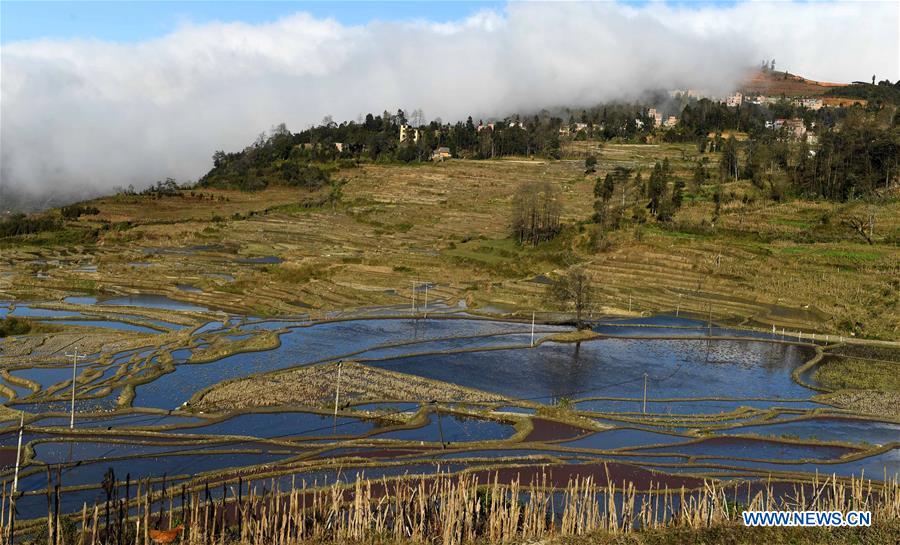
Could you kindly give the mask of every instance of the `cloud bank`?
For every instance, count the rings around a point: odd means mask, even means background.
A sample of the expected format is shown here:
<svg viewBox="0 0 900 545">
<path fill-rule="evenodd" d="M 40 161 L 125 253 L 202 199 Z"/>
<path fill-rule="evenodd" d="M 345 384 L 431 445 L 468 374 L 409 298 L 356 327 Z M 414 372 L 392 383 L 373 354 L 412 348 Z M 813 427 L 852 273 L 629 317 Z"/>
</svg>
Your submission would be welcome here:
<svg viewBox="0 0 900 545">
<path fill-rule="evenodd" d="M 337 120 L 353 119 L 370 111 L 422 108 L 430 118 L 459 119 L 469 115 L 487 117 L 557 105 L 577 105 L 632 96 L 654 88 L 699 88 L 728 91 L 749 67 L 774 56 L 778 66 L 814 79 L 837 81 L 900 77 L 897 2 L 833 4 L 743 3 L 731 6 L 675 7 L 654 3 L 638 6 L 603 3 L 510 4 L 502 12 L 484 11 L 460 21 L 437 23 L 425 21 L 375 22 L 360 27 L 298 13 L 267 24 L 217 23 L 184 26 L 161 38 L 128 44 L 83 40 L 13 42 L 0 48 L 0 161 L 0 184 L 8 192 L 80 197 L 131 184 L 139 187 L 168 176 L 181 180 L 196 179 L 209 168 L 214 149 L 240 150 L 260 132 L 282 121 L 296 131 L 331 115 Z"/>
</svg>

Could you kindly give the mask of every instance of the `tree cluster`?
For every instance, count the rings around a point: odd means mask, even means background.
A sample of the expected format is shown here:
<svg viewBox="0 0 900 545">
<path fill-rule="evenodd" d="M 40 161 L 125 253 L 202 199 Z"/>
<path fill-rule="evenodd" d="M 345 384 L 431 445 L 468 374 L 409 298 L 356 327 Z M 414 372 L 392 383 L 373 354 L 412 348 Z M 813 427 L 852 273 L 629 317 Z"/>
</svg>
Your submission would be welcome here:
<svg viewBox="0 0 900 545">
<path fill-rule="evenodd" d="M 561 206 L 559 192 L 550 182 L 530 182 L 522 185 L 513 197 L 512 233 L 517 242 L 522 245 L 535 245 L 553 238 L 560 232 L 560 220 Z"/>
</svg>

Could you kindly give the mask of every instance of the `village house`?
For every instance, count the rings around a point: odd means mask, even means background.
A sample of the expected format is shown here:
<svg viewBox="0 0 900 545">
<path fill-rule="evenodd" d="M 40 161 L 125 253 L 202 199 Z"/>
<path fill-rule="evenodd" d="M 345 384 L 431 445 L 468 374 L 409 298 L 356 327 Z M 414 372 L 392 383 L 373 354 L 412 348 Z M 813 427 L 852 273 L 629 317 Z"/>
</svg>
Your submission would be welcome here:
<svg viewBox="0 0 900 545">
<path fill-rule="evenodd" d="M 801 139 L 807 132 L 806 125 L 802 119 L 796 118 L 790 119 L 776 119 L 773 125 L 774 130 L 778 131 L 783 129 L 787 132 L 794 138 Z"/>
<path fill-rule="evenodd" d="M 433 151 L 432 156 L 432 161 L 442 161 L 446 159 L 452 158 L 452 155 L 448 147 L 439 147 Z"/>
<path fill-rule="evenodd" d="M 736 92 L 726 97 L 726 105 L 729 107 L 739 107 L 742 103 L 743 98 L 742 93 Z"/>
<path fill-rule="evenodd" d="M 495 124 L 493 123 L 485 124 L 479 123 L 479 124 L 476 128 L 477 133 L 483 131 L 481 130 L 489 129 L 493 132 Z"/>
<path fill-rule="evenodd" d="M 666 120 L 664 124 L 667 127 L 672 127 L 676 125 L 677 125 L 678 121 L 677 117 L 675 116 L 670 115 Z"/>
<path fill-rule="evenodd" d="M 400 133 L 399 142 L 403 143 L 407 141 L 411 138 L 413 142 L 417 143 L 419 138 L 419 130 L 406 124 L 400 126 Z"/>
<path fill-rule="evenodd" d="M 653 118 L 653 126 L 662 126 L 662 114 L 654 108 L 650 108 L 648 111 L 648 117 Z"/>
<path fill-rule="evenodd" d="M 800 98 L 793 101 L 794 105 L 804 107 L 808 109 L 814 110 L 818 110 L 822 108 L 824 104 L 822 98 Z"/>
</svg>

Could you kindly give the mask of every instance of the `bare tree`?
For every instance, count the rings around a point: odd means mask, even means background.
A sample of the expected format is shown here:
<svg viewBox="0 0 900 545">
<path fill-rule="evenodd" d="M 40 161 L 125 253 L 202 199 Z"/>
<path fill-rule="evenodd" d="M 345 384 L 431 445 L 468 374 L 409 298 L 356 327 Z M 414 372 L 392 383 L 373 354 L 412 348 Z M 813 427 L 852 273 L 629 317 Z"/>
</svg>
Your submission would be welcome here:
<svg viewBox="0 0 900 545">
<path fill-rule="evenodd" d="M 589 308 L 593 300 L 593 288 L 591 278 L 583 266 L 576 266 L 567 270 L 565 274 L 553 280 L 548 286 L 548 295 L 550 299 L 559 304 L 573 307 L 576 315 L 576 323 L 578 327 L 582 327 L 582 316 L 585 310 Z"/>
<path fill-rule="evenodd" d="M 867 218 L 862 216 L 851 216 L 841 221 L 842 224 L 848 227 L 865 240 L 870 245 L 875 244 L 872 237 L 874 229 L 874 214 L 871 210 Z"/>
<path fill-rule="evenodd" d="M 555 187 L 548 182 L 531 182 L 522 185 L 514 196 L 512 226 L 513 234 L 519 244 L 527 244 L 536 245 L 541 242 L 552 239 L 559 233 L 561 207 L 559 194 Z"/>
</svg>

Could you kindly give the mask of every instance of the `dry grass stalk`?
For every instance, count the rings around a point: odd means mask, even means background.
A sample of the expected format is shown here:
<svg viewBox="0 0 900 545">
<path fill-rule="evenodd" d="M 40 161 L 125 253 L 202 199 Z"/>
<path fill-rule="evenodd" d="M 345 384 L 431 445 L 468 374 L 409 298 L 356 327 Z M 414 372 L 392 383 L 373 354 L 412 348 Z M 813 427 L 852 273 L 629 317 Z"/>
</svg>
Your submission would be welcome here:
<svg viewBox="0 0 900 545">
<path fill-rule="evenodd" d="M 307 482 L 290 482 L 290 490 L 282 492 L 278 480 L 265 484 L 262 493 L 249 481 L 247 497 L 233 489 L 229 499 L 225 487 L 221 498 L 212 499 L 208 490 L 181 491 L 186 505 L 176 506 L 172 495 L 139 484 L 135 500 L 134 535 L 115 524 L 105 528 L 100 519 L 100 505 L 94 505 L 92 514 L 87 505 L 70 517 L 80 530 L 68 544 L 62 532 L 55 533 L 53 542 L 62 545 L 95 545 L 118 542 L 151 545 L 154 532 L 183 525 L 182 544 L 203 545 L 238 543 L 249 545 L 297 545 L 302 543 L 395 542 L 458 545 L 484 540 L 494 543 L 508 543 L 542 539 L 551 535 L 583 535 L 600 530 L 613 534 L 668 527 L 704 528 L 740 523 L 740 510 L 804 510 L 871 511 L 876 520 L 900 519 L 900 484 L 896 476 L 880 485 L 861 477 L 844 480 L 816 475 L 808 483 L 794 485 L 790 493 L 770 482 L 756 485 L 707 481 L 697 490 L 671 489 L 657 481 L 641 492 L 631 481 L 614 482 L 607 471 L 605 485 L 599 485 L 594 475 L 570 477 L 565 489 L 554 491 L 552 476 L 545 470 L 524 485 L 519 475 L 504 483 L 497 472 L 481 483 L 477 474 L 424 476 L 412 478 L 370 480 L 361 475 L 351 485 L 307 486 Z M 7 513 L 0 510 L 0 545 L 9 544 Z M 59 529 L 62 525 L 51 509 L 50 515 Z M 0 506 L 7 510 L 9 504 L 2 495 Z M 158 500 L 159 512 L 152 509 Z"/>
</svg>

